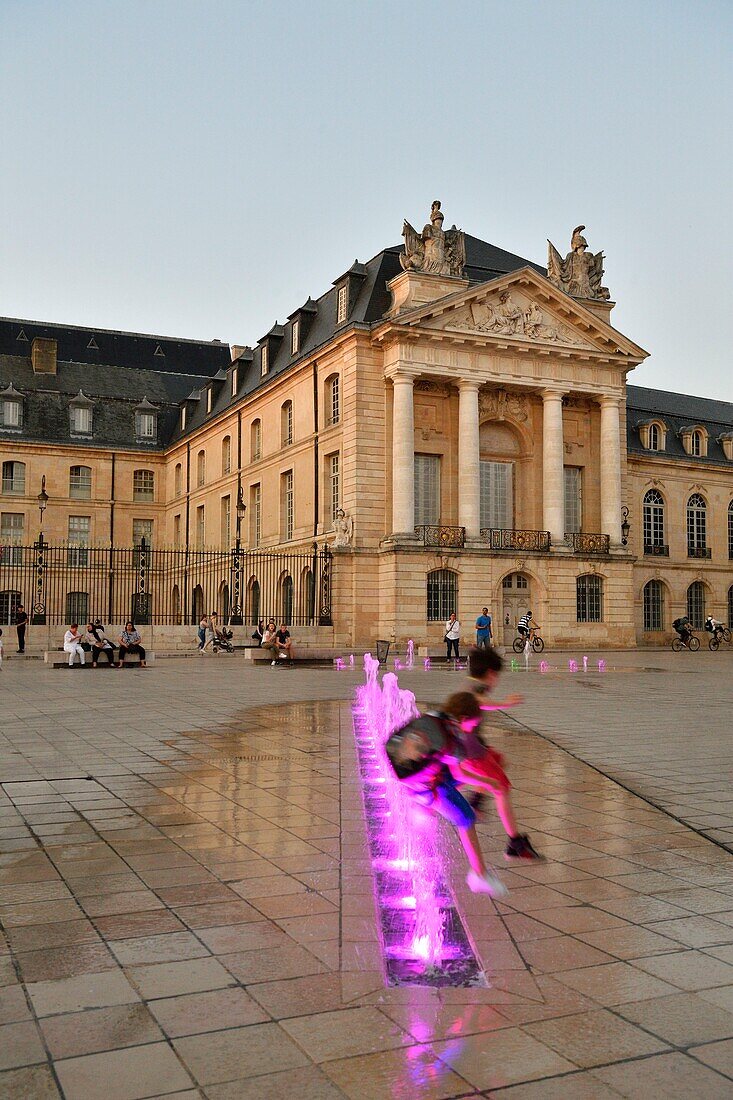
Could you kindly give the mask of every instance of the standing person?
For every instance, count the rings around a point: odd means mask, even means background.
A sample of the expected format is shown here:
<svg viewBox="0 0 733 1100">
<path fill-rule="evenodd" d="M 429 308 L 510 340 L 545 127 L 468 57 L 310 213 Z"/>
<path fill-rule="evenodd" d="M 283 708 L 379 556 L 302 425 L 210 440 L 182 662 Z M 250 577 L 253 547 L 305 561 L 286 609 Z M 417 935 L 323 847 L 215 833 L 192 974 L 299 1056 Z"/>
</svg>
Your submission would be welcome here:
<svg viewBox="0 0 733 1100">
<path fill-rule="evenodd" d="M 511 784 L 506 774 L 502 755 L 488 745 L 478 732 L 480 722 L 475 725 L 474 732 L 483 746 L 483 753 L 469 761 L 469 770 L 480 777 L 474 785 L 474 780 L 467 777 L 465 782 L 490 792 L 494 798 L 498 814 L 508 838 L 505 859 L 542 860 L 541 856 L 536 852 L 526 834 L 519 833 L 511 798 Z M 468 660 L 469 676 L 465 683 L 465 691 L 448 702 L 458 698 L 465 704 L 465 694 L 473 695 L 482 712 L 501 710 L 523 703 L 520 695 L 510 695 L 502 702 L 489 703 L 487 698 L 498 682 L 503 665 L 502 657 L 492 648 L 471 650 Z M 474 810 L 480 810 L 482 798 L 481 793 L 469 800 Z"/>
<path fill-rule="evenodd" d="M 64 636 L 63 650 L 69 654 L 68 661 L 69 667 L 73 667 L 74 659 L 74 655 L 78 656 L 80 666 L 85 665 L 85 655 L 81 643 L 81 636 L 77 623 L 72 623 Z"/>
<path fill-rule="evenodd" d="M 128 621 L 119 638 L 119 659 L 117 663 L 118 668 L 122 666 L 127 653 L 138 653 L 140 657 L 140 663 L 141 667 L 146 667 L 146 654 L 141 642 L 141 635 L 132 622 Z"/>
<path fill-rule="evenodd" d="M 486 648 L 492 644 L 492 618 L 488 611 L 488 607 L 484 607 L 481 614 L 477 619 L 475 624 L 476 628 L 476 642 L 477 648 Z"/>
<path fill-rule="evenodd" d="M 198 638 L 198 646 L 199 652 L 203 652 L 204 647 L 206 640 L 206 633 L 209 626 L 209 620 L 206 615 L 202 615 L 199 624 L 197 632 Z"/>
<path fill-rule="evenodd" d="M 447 648 L 446 660 L 450 660 L 452 652 L 457 660 L 459 658 L 460 623 L 456 617 L 456 613 L 452 612 L 449 619 L 445 624 L 445 640 Z"/>
<path fill-rule="evenodd" d="M 18 645 L 17 653 L 23 654 L 25 650 L 25 639 L 28 620 L 28 616 L 22 604 L 19 604 L 16 610 L 15 619 L 15 624 L 17 633 Z"/>
<path fill-rule="evenodd" d="M 87 625 L 87 634 L 91 641 L 92 667 L 96 668 L 101 655 L 105 657 L 110 667 L 114 665 L 114 648 L 111 643 L 107 638 L 105 634 L 104 628 L 100 620 L 95 620 L 94 622 Z"/>
</svg>

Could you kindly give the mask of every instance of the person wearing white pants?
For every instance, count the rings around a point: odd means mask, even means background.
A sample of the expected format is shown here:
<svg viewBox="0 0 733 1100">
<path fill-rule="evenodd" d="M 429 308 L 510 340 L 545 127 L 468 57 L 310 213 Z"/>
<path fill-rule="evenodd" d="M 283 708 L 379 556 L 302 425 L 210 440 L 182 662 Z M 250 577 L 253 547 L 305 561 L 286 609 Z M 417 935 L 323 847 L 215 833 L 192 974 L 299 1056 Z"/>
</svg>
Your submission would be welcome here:
<svg viewBox="0 0 733 1100">
<path fill-rule="evenodd" d="M 69 654 L 68 663 L 69 667 L 73 666 L 75 654 L 79 656 L 79 662 L 82 667 L 85 663 L 85 656 L 84 651 L 81 645 L 81 636 L 79 632 L 78 624 L 73 623 L 64 635 L 64 641 L 63 650 Z"/>
</svg>

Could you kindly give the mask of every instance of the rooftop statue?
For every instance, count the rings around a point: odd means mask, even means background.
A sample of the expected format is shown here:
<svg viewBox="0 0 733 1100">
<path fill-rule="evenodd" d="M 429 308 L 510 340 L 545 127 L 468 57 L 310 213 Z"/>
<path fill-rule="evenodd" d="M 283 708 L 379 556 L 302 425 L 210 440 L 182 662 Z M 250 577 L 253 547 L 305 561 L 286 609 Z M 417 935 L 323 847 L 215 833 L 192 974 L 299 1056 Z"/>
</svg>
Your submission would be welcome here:
<svg viewBox="0 0 733 1100">
<path fill-rule="evenodd" d="M 444 218 L 440 201 L 436 200 L 431 205 L 430 221 L 419 234 L 409 222 L 404 221 L 402 234 L 405 240 L 405 250 L 400 255 L 400 262 L 403 269 L 458 277 L 462 276 L 465 263 L 465 243 L 464 232 L 453 226 L 446 232 L 442 227 Z"/>
<path fill-rule="evenodd" d="M 602 252 L 595 254 L 588 252 L 588 242 L 582 235 L 585 225 L 580 225 L 574 229 L 571 240 L 571 250 L 564 259 L 548 239 L 548 278 L 556 286 L 571 296 L 578 298 L 609 300 L 610 296 L 609 289 L 601 285 L 604 272 L 603 263 L 604 257 Z"/>
</svg>

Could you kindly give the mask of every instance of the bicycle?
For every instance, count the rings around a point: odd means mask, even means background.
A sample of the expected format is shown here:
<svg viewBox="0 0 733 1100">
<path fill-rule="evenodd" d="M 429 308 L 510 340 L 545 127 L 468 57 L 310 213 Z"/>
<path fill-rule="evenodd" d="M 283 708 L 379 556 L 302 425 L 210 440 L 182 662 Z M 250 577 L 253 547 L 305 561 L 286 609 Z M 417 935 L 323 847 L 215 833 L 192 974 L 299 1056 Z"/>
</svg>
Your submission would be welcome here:
<svg viewBox="0 0 733 1100">
<path fill-rule="evenodd" d="M 544 649 L 544 642 L 537 632 L 538 628 L 531 628 L 529 637 L 531 647 L 535 653 L 541 653 Z M 520 635 L 513 642 L 513 649 L 515 653 L 523 653 L 526 642 L 526 638 Z"/>
<path fill-rule="evenodd" d="M 730 644 L 731 636 L 731 632 L 729 628 L 725 627 L 718 627 L 708 641 L 709 649 L 716 652 L 719 648 L 722 640 L 723 641 Z"/>
<path fill-rule="evenodd" d="M 688 643 L 684 642 L 680 636 L 674 638 L 671 644 L 671 647 L 674 652 L 679 652 L 683 649 L 687 649 L 692 652 L 697 652 L 700 647 L 700 640 L 691 631 L 688 636 Z"/>
</svg>

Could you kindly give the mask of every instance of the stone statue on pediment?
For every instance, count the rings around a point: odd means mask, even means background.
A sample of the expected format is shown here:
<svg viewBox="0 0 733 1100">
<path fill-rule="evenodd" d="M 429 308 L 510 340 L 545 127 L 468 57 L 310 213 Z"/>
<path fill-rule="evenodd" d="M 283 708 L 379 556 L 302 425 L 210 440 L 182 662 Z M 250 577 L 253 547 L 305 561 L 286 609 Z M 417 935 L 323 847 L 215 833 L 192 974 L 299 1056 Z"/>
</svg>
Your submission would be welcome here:
<svg viewBox="0 0 733 1100">
<path fill-rule="evenodd" d="M 405 240 L 405 250 L 400 255 L 400 262 L 403 270 L 413 270 L 428 273 L 458 277 L 462 276 L 465 263 L 465 240 L 463 232 L 454 226 L 445 232 L 442 227 L 444 218 L 440 201 L 436 200 L 431 205 L 430 220 L 419 234 L 409 222 L 404 221 L 402 234 Z"/>
<path fill-rule="evenodd" d="M 561 290 L 573 297 L 591 299 L 610 300 L 609 289 L 601 285 L 604 273 L 603 261 L 604 257 L 603 252 L 593 254 L 588 251 L 588 243 L 582 233 L 586 226 L 580 225 L 574 229 L 571 240 L 571 250 L 564 259 L 552 243 L 548 239 L 548 279 Z"/>
</svg>

